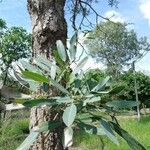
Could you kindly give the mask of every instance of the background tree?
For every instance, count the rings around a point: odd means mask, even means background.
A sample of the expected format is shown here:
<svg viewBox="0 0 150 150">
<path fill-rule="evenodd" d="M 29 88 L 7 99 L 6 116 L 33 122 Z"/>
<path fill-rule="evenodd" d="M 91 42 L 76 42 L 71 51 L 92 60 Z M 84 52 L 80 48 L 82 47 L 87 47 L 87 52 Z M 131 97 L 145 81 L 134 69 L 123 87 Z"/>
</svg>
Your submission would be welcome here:
<svg viewBox="0 0 150 150">
<path fill-rule="evenodd" d="M 1 59 L 1 69 L 3 73 L 2 75 L 2 79 L 5 85 L 6 81 L 8 72 L 8 70 L 11 66 L 12 62 L 14 62 L 21 58 L 29 58 L 27 57 L 31 56 L 31 34 L 27 33 L 28 32 L 24 29 L 20 27 L 13 27 L 11 28 L 6 30 L 3 34 L 0 39 L 1 40 L 0 45 L 1 45 L 0 49 Z"/>
<path fill-rule="evenodd" d="M 120 99 L 129 100 L 135 100 L 134 82 L 134 78 L 136 78 L 137 82 L 137 88 L 139 99 L 140 102 L 143 103 L 149 107 L 149 102 L 150 98 L 149 100 L 150 94 L 150 77 L 146 75 L 141 72 L 137 72 L 136 71 L 135 76 L 131 70 L 127 72 L 125 72 L 125 73 L 121 75 L 120 80 L 120 82 L 124 84 L 125 86 L 125 87 L 118 95 Z"/>
<path fill-rule="evenodd" d="M 101 61 L 106 65 L 108 70 L 111 75 L 117 76 L 120 71 L 122 70 L 123 66 L 130 64 L 131 60 L 135 60 L 141 57 L 146 52 L 150 50 L 150 45 L 147 41 L 147 38 L 145 37 L 138 38 L 138 36 L 135 32 L 134 30 L 129 30 L 127 24 L 123 23 L 115 23 L 108 21 L 106 22 L 101 22 L 90 34 L 89 32 L 89 37 L 85 42 L 91 56 L 95 58 L 99 61 Z"/>
<path fill-rule="evenodd" d="M 2 19 L 0 19 L 0 38 L 2 36 L 3 32 L 3 30 L 7 28 L 6 26 L 6 22 Z"/>
</svg>

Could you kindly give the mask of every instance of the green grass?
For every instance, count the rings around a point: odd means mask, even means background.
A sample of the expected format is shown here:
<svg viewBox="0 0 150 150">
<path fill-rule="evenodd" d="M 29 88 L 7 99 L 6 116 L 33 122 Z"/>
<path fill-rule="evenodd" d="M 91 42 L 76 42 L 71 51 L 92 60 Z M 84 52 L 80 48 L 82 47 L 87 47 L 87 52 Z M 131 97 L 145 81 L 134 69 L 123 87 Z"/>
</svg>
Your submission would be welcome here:
<svg viewBox="0 0 150 150">
<path fill-rule="evenodd" d="M 120 145 L 118 146 L 113 143 L 106 137 L 102 137 L 91 135 L 86 134 L 82 132 L 77 132 L 75 136 L 74 143 L 74 147 L 79 147 L 76 149 L 87 150 L 98 150 L 102 149 L 102 144 L 104 150 L 130 150 L 130 148 L 123 139 L 121 139 L 118 135 L 118 138 Z M 147 117 L 140 120 L 142 121 L 139 122 L 135 119 L 122 119 L 119 121 L 122 127 L 127 131 L 136 139 L 148 150 L 150 150 L 150 117 Z"/>
<path fill-rule="evenodd" d="M 18 111 L 14 113 L 12 113 L 11 117 L 7 117 L 7 118 L 4 122 L 3 120 L 0 130 L 0 150 L 14 150 L 21 144 L 28 134 L 29 132 L 28 125 L 29 127 L 29 115 L 28 111 Z M 91 135 L 83 133 L 84 132 L 75 131 L 75 135 L 74 142 L 72 150 L 102 150 L 102 145 L 104 150 L 130 150 L 129 146 L 126 143 L 126 142 L 119 137 L 118 138 L 120 145 L 118 146 L 111 142 L 107 137 L 103 136 L 99 137 L 100 136 Z M 136 119 L 120 119 L 119 121 L 122 127 L 137 139 L 140 143 L 144 145 L 147 150 L 150 150 L 150 117 L 145 117 L 147 118 L 143 118 L 139 123 Z"/>
<path fill-rule="evenodd" d="M 28 130 L 29 124 L 29 119 L 27 119 L 28 114 L 24 111 L 19 111 L 15 113 L 12 113 L 12 115 L 7 117 L 6 119 L 2 121 L 0 129 L 0 150 L 15 150 L 23 141 L 29 133 L 29 128 Z"/>
</svg>

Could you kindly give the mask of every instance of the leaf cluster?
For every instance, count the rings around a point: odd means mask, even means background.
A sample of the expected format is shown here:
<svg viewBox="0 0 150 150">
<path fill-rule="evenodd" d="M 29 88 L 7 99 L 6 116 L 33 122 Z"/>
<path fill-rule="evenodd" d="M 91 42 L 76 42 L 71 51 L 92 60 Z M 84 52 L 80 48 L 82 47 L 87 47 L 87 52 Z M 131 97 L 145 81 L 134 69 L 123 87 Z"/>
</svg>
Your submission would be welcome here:
<svg viewBox="0 0 150 150">
<path fill-rule="evenodd" d="M 18 149 L 28 149 L 30 145 L 34 142 L 40 133 L 48 130 L 52 131 L 54 129 L 59 127 L 63 125 L 65 126 L 64 133 L 69 133 L 70 136 L 73 137 L 73 129 L 78 128 L 90 134 L 105 135 L 116 144 L 118 145 L 119 143 L 115 135 L 115 131 L 117 133 L 127 141 L 129 137 L 134 144 L 130 146 L 134 149 L 135 147 L 140 149 L 146 149 L 134 139 L 126 132 L 122 129 L 116 121 L 110 117 L 114 110 L 113 109 L 116 104 L 119 108 L 122 102 L 120 101 L 118 105 L 118 101 L 112 104 L 101 105 L 101 107 L 94 105 L 94 103 L 101 103 L 101 96 L 104 92 L 106 94 L 112 92 L 112 90 L 108 91 L 105 91 L 105 88 L 111 77 L 107 77 L 98 81 L 93 87 L 94 88 L 90 87 L 90 82 L 83 82 L 84 74 L 82 70 L 83 65 L 87 62 L 87 57 L 83 58 L 77 65 L 75 68 L 71 69 L 70 66 L 74 60 L 76 56 L 76 50 L 72 49 L 76 44 L 76 38 L 75 34 L 70 41 L 70 47 L 67 51 L 64 47 L 61 41 L 57 41 L 57 53 L 54 54 L 55 56 L 53 60 L 49 60 L 44 57 L 40 55 L 33 60 L 34 66 L 32 63 L 24 62 L 23 61 L 22 66 L 23 67 L 19 66 L 21 73 L 14 73 L 15 76 L 21 84 L 27 86 L 32 90 L 36 91 L 39 89 L 46 93 L 42 97 L 38 97 L 27 100 L 21 99 L 17 102 L 21 103 L 27 107 L 32 107 L 36 106 L 39 107 L 43 105 L 48 105 L 52 107 L 52 110 L 57 112 L 60 117 L 59 120 L 55 119 L 49 122 L 44 122 L 43 125 L 36 127 Z M 57 90 L 58 96 L 53 96 L 49 91 L 49 87 Z M 64 144 L 64 148 L 68 147 L 70 140 L 69 142 Z M 107 117 L 104 117 L 101 113 L 102 109 Z M 65 58 L 69 57 L 69 63 Z M 63 62 L 63 65 L 57 65 L 61 62 Z M 129 104 L 125 107 L 131 107 Z M 138 104 L 136 104 L 133 102 L 134 106 Z"/>
</svg>

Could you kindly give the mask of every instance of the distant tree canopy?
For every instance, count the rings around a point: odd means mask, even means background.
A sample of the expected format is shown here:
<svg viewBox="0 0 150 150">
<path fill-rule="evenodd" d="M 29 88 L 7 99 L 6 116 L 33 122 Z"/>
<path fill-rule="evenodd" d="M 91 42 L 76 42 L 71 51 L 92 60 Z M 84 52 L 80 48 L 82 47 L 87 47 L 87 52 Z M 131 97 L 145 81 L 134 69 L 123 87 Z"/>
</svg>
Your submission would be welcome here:
<svg viewBox="0 0 150 150">
<path fill-rule="evenodd" d="M 149 76 L 144 74 L 141 72 L 137 72 L 136 71 L 135 76 L 131 70 L 127 72 L 125 72 L 125 73 L 121 75 L 120 79 L 121 83 L 125 84 L 126 85 L 124 89 L 123 89 L 121 93 L 120 93 L 117 95 L 121 98 L 119 99 L 131 100 L 135 100 L 135 93 L 134 88 L 135 84 L 134 82 L 134 78 L 136 78 L 137 82 L 137 86 L 139 101 L 140 101 L 148 106 L 150 106 L 149 102 L 150 100 L 150 78 Z"/>
<path fill-rule="evenodd" d="M 1 39 L 1 47 L 0 52 L 2 55 L 2 59 L 4 64 L 7 66 L 13 61 L 17 61 L 20 58 L 27 58 L 31 53 L 31 35 L 26 32 L 27 31 L 20 27 L 12 27 L 12 28 L 7 30 L 4 34 Z"/>
<path fill-rule="evenodd" d="M 0 19 L 0 38 L 2 36 L 4 28 L 5 30 L 6 28 L 6 22 L 4 20 Z"/>
<path fill-rule="evenodd" d="M 89 51 L 90 55 L 98 60 L 103 62 L 111 72 L 111 73 L 116 74 L 116 72 L 117 72 L 121 71 L 122 67 L 128 64 L 133 60 L 135 60 L 139 58 L 144 54 L 142 53 L 149 51 L 150 49 L 150 45 L 147 41 L 147 38 L 145 37 L 138 38 L 137 33 L 133 30 L 129 30 L 126 23 L 115 23 L 108 21 L 106 22 L 101 22 L 89 35 L 85 43 Z"/>
<path fill-rule="evenodd" d="M 0 60 L 1 60 L 0 68 L 4 74 L 8 74 L 6 73 L 8 69 L 11 65 L 13 61 L 16 61 L 21 58 L 26 58 L 30 56 L 31 56 L 31 34 L 27 33 L 27 31 L 21 27 L 13 27 L 9 29 L 9 28 L 6 29 L 6 23 L 1 18 L 0 23 L 0 31 L 3 31 L 0 33 L 2 33 L 0 37 L 0 52 L 1 56 Z M 2 29 L 4 29 L 5 27 L 5 30 Z"/>
</svg>

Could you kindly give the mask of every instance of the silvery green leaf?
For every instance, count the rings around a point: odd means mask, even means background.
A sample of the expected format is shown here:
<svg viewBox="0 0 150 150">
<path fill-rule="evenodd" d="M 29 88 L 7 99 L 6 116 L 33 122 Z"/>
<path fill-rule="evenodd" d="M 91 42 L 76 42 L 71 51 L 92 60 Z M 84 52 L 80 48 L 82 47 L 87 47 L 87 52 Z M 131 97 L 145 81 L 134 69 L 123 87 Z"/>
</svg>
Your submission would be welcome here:
<svg viewBox="0 0 150 150">
<path fill-rule="evenodd" d="M 75 119 L 77 111 L 77 109 L 76 105 L 72 104 L 71 105 L 67 107 L 64 111 L 63 116 L 63 121 L 65 124 L 65 125 L 69 127 L 70 126 L 71 126 Z"/>
<path fill-rule="evenodd" d="M 39 132 L 31 132 L 29 135 L 24 141 L 16 150 L 28 150 L 30 147 L 36 140 L 39 134 Z"/>
<path fill-rule="evenodd" d="M 61 40 L 57 40 L 56 43 L 57 48 L 58 52 L 59 55 L 61 59 L 65 62 L 67 58 L 66 53 L 66 52 L 65 48 Z"/>
</svg>

